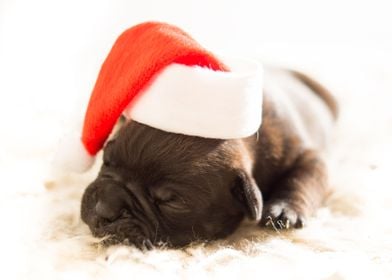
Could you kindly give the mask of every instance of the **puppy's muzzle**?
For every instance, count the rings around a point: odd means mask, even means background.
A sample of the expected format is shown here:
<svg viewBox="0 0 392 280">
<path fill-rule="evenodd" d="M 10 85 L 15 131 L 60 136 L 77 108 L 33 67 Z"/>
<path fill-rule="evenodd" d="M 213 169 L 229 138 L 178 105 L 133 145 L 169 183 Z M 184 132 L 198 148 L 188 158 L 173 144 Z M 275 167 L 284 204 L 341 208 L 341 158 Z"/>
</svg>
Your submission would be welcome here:
<svg viewBox="0 0 392 280">
<path fill-rule="evenodd" d="M 87 221 L 94 235 L 100 237 L 106 237 L 104 242 L 108 244 L 121 243 L 132 244 L 140 248 L 147 249 L 152 249 L 153 246 L 151 240 L 156 240 L 156 237 L 151 236 L 151 232 L 157 231 L 150 229 L 147 218 L 140 215 L 140 209 L 136 209 L 137 202 L 135 198 L 123 184 L 109 179 L 101 179 L 94 182 L 95 188 L 95 197 L 94 201 L 90 201 L 90 207 L 91 211 L 87 216 L 82 214 L 82 218 Z"/>
</svg>

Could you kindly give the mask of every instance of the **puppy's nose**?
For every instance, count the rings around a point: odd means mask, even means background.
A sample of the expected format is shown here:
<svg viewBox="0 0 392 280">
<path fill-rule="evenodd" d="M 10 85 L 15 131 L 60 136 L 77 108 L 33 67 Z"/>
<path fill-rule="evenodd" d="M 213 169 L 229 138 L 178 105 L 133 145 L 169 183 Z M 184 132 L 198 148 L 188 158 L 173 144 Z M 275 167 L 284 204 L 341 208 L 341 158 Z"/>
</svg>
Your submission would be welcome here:
<svg viewBox="0 0 392 280">
<path fill-rule="evenodd" d="M 114 221 L 120 217 L 122 213 L 126 206 L 124 199 L 127 195 L 122 186 L 108 182 L 108 183 L 100 187 L 98 191 L 98 198 L 95 207 L 96 214 L 100 217 L 106 219 L 110 221 Z"/>
<path fill-rule="evenodd" d="M 107 202 L 99 201 L 98 202 L 95 207 L 95 208 L 97 215 L 101 217 L 110 221 L 115 221 L 121 214 L 121 209 L 114 209 L 110 204 L 109 206 Z"/>
</svg>

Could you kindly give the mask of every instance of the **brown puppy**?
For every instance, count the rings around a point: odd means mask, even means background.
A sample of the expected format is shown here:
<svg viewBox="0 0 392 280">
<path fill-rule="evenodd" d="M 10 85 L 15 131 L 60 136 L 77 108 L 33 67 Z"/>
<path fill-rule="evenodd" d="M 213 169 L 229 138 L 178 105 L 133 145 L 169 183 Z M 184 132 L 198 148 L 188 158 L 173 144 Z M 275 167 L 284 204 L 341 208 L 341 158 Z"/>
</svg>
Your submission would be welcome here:
<svg viewBox="0 0 392 280">
<path fill-rule="evenodd" d="M 321 154 L 326 144 L 337 110 L 335 102 L 329 93 L 315 81 L 300 73 L 274 69 L 266 69 L 262 124 L 257 134 L 244 139 L 225 140 L 209 139 L 165 132 L 133 121 L 126 123 L 104 149 L 104 162 L 97 178 L 86 189 L 82 202 L 82 218 L 96 236 L 110 236 L 107 242 L 122 242 L 149 247 L 162 241 L 171 246 L 183 246 L 195 240 L 210 240 L 225 237 L 234 231 L 245 216 L 258 222 L 262 226 L 268 225 L 280 228 L 302 227 L 307 218 L 321 203 L 327 190 L 327 178 Z"/>
</svg>

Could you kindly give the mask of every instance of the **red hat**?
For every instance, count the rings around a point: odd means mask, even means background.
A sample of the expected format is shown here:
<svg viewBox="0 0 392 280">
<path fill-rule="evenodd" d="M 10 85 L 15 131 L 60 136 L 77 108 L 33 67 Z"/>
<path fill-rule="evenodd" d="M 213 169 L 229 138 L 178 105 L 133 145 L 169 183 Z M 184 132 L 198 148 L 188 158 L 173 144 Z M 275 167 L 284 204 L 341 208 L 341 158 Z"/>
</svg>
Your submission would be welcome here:
<svg viewBox="0 0 392 280">
<path fill-rule="evenodd" d="M 226 139 L 246 137 L 256 132 L 261 123 L 262 93 L 262 75 L 261 66 L 254 61 L 242 60 L 221 60 L 201 46 L 185 32 L 174 26 L 165 23 L 147 22 L 135 26 L 127 30 L 119 36 L 103 64 L 100 71 L 87 108 L 81 139 L 73 145 L 73 151 L 67 151 L 57 160 L 72 169 L 84 170 L 88 168 L 97 152 L 101 150 L 121 115 L 149 126 L 170 132 L 203 137 Z M 67 159 L 61 158 L 66 154 Z"/>
</svg>

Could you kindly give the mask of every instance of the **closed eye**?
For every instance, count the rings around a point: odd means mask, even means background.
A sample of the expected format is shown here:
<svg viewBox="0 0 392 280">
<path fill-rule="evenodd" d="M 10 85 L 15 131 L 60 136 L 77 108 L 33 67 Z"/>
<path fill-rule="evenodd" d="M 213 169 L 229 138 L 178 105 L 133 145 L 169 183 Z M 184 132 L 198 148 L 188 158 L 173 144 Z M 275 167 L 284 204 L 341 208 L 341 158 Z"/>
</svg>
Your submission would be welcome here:
<svg viewBox="0 0 392 280">
<path fill-rule="evenodd" d="M 183 199 L 177 198 L 172 199 L 167 201 L 164 201 L 159 204 L 160 207 L 169 208 L 174 210 L 183 211 L 187 209 L 187 205 L 185 201 Z"/>
<path fill-rule="evenodd" d="M 172 193 L 168 193 L 166 191 L 164 196 L 155 197 L 155 203 L 159 208 L 161 210 L 166 211 L 185 212 L 189 212 L 190 210 L 185 200 L 185 199 L 178 195 Z"/>
</svg>

